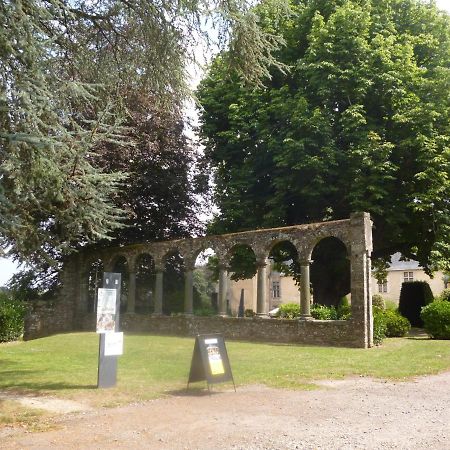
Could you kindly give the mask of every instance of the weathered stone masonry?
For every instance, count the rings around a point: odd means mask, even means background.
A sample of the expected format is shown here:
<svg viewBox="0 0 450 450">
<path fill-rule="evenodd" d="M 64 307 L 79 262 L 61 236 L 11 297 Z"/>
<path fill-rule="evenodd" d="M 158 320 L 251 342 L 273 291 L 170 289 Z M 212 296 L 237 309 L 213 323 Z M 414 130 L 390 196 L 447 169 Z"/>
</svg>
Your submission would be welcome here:
<svg viewBox="0 0 450 450">
<path fill-rule="evenodd" d="M 129 288 L 126 314 L 122 314 L 122 330 L 127 331 L 137 331 L 192 336 L 198 333 L 221 332 L 228 338 L 345 346 L 366 348 L 372 346 L 372 313 L 370 291 L 370 281 L 372 241 L 371 221 L 368 213 L 355 213 L 350 219 L 221 235 L 153 243 L 148 243 L 116 248 L 106 248 L 94 253 L 80 252 L 66 265 L 60 297 L 52 315 L 37 309 L 28 319 L 26 338 L 32 338 L 56 332 L 80 329 L 94 330 L 94 316 L 88 313 L 88 272 L 92 262 L 102 259 L 106 271 L 112 271 L 115 263 L 119 257 L 125 257 L 129 268 Z M 351 298 L 352 318 L 346 321 L 316 321 L 311 318 L 310 310 L 309 270 L 312 252 L 317 242 L 328 237 L 338 238 L 346 246 L 351 268 Z M 267 259 L 273 246 L 286 240 L 296 248 L 301 268 L 301 317 L 300 321 L 278 320 L 263 320 L 267 315 L 268 303 L 265 282 Z M 249 246 L 256 254 L 258 285 L 256 319 L 226 318 L 227 273 L 234 246 L 243 244 Z M 219 260 L 219 318 L 193 317 L 193 271 L 196 258 L 204 249 L 212 248 Z M 179 252 L 183 258 L 185 270 L 185 317 L 163 317 L 162 312 L 164 297 L 164 271 L 166 258 L 174 252 Z M 135 314 L 136 263 L 141 254 L 153 257 L 156 273 L 155 296 L 155 311 L 152 316 Z"/>
</svg>

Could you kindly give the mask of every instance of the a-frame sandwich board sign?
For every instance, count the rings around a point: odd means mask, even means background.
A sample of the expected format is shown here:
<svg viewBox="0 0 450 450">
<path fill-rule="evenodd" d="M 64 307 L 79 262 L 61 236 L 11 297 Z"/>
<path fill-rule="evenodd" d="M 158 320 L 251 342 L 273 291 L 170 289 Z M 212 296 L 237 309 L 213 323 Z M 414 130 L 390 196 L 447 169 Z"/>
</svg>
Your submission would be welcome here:
<svg viewBox="0 0 450 450">
<path fill-rule="evenodd" d="M 235 392 L 236 390 L 235 385 L 227 352 L 223 336 L 219 334 L 208 334 L 206 335 L 197 335 L 195 341 L 194 349 L 192 357 L 189 377 L 187 385 L 187 390 L 190 383 L 206 380 L 208 389 L 211 384 L 221 383 L 228 381 L 232 381 Z"/>
</svg>

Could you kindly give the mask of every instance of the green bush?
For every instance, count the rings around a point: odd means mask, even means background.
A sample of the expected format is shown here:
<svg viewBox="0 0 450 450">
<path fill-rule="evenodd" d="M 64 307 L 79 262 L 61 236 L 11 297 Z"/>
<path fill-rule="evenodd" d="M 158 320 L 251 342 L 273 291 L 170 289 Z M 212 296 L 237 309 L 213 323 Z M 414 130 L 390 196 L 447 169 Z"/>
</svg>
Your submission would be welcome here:
<svg viewBox="0 0 450 450">
<path fill-rule="evenodd" d="M 398 311 L 398 305 L 395 301 L 391 300 L 385 300 L 385 309 L 391 311 Z"/>
<path fill-rule="evenodd" d="M 401 289 L 399 303 L 399 312 L 408 319 L 412 326 L 419 327 L 423 327 L 423 323 L 420 314 L 422 308 L 433 301 L 433 295 L 430 287 L 428 283 L 424 281 L 414 281 L 412 282 L 403 282 Z"/>
<path fill-rule="evenodd" d="M 255 312 L 251 309 L 245 309 L 244 313 L 244 317 L 253 317 L 255 316 Z"/>
<path fill-rule="evenodd" d="M 217 314 L 212 307 L 213 306 L 206 305 L 202 305 L 200 308 L 194 309 L 194 315 L 197 316 L 214 316 Z"/>
<path fill-rule="evenodd" d="M 24 304 L 9 298 L 6 294 L 1 294 L 0 299 L 0 342 L 5 342 L 17 340 L 22 336 L 24 329 L 24 320 L 26 309 Z"/>
<path fill-rule="evenodd" d="M 383 313 L 385 319 L 386 327 L 386 331 L 385 333 L 387 337 L 402 337 L 406 335 L 410 331 L 411 325 L 407 318 L 403 317 L 401 314 L 396 311 L 389 310 L 385 310 Z"/>
<path fill-rule="evenodd" d="M 277 314 L 277 317 L 288 319 L 295 319 L 299 318 L 300 314 L 300 305 L 296 303 L 288 303 L 280 305 L 279 310 Z"/>
<path fill-rule="evenodd" d="M 450 289 L 445 289 L 438 297 L 439 300 L 446 301 L 450 302 Z"/>
<path fill-rule="evenodd" d="M 384 298 L 380 295 L 378 294 L 374 294 L 372 297 L 372 306 L 374 306 L 384 310 L 386 307 Z"/>
<path fill-rule="evenodd" d="M 311 313 L 312 317 L 318 320 L 337 320 L 338 318 L 338 313 L 336 309 L 332 306 L 326 306 L 318 304 L 314 304 L 311 308 Z"/>
<path fill-rule="evenodd" d="M 440 300 L 436 300 L 423 308 L 421 312 L 421 317 L 424 323 L 424 327 L 429 336 L 435 339 L 450 339 L 450 302 Z"/>
<path fill-rule="evenodd" d="M 386 320 L 384 312 L 381 308 L 377 307 L 373 307 L 373 340 L 375 345 L 381 344 L 383 340 L 386 336 Z"/>
</svg>

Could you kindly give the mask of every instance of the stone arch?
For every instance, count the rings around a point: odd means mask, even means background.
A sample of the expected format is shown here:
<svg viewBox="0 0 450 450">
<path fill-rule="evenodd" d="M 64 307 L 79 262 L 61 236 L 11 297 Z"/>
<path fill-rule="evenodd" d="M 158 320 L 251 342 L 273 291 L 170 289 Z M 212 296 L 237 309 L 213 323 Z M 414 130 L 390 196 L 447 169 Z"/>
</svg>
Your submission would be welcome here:
<svg viewBox="0 0 450 450">
<path fill-rule="evenodd" d="M 85 267 L 86 271 L 84 275 L 87 280 L 87 313 L 95 313 L 97 305 L 97 292 L 99 287 L 100 289 L 103 285 L 103 280 L 104 264 L 102 258 L 92 258 L 87 262 Z"/>
<path fill-rule="evenodd" d="M 299 257 L 301 276 L 301 291 L 306 300 L 301 303 L 301 322 L 295 328 L 299 342 L 314 342 L 318 335 L 321 343 L 349 343 L 353 345 L 365 347 L 372 345 L 372 316 L 370 298 L 370 257 L 372 249 L 371 225 L 370 216 L 366 213 L 354 213 L 348 219 L 270 229 L 262 229 L 238 233 L 162 242 L 135 244 L 128 246 L 96 250 L 95 256 L 99 256 L 103 260 L 105 271 L 112 272 L 118 258 L 125 258 L 130 273 L 127 280 L 126 270 L 118 270 L 124 273 L 122 278 L 124 286 L 122 290 L 126 297 L 128 283 L 131 290 L 135 281 L 133 269 L 135 260 L 139 258 L 139 254 L 148 253 L 154 258 L 156 274 L 156 287 L 158 306 L 163 305 L 162 294 L 163 288 L 166 284 L 163 264 L 174 251 L 178 252 L 185 262 L 192 262 L 198 252 L 207 247 L 213 248 L 219 258 L 219 292 L 225 293 L 228 280 L 227 273 L 231 256 L 236 246 L 245 245 L 251 249 L 256 258 L 257 264 L 256 290 L 259 300 L 264 296 L 266 273 L 266 260 L 272 248 L 280 242 L 288 241 L 296 247 Z M 341 253 L 351 260 L 351 284 L 352 316 L 349 321 L 339 321 L 332 324 L 314 324 L 309 313 L 310 285 L 310 258 L 317 259 L 313 254 L 317 246 L 331 237 L 340 240 L 345 249 Z M 87 297 L 86 262 L 93 253 L 84 250 L 65 265 L 65 278 L 71 282 L 64 284 L 62 292 L 68 298 L 75 295 L 76 314 L 86 313 Z M 184 293 L 192 292 L 192 270 L 184 265 L 184 284 Z M 257 299 L 257 312 L 264 316 L 265 310 Z M 188 328 L 193 330 L 197 325 L 187 322 Z M 252 333 L 258 334 L 257 330 L 263 327 L 252 327 Z M 131 315 L 128 319 L 128 325 L 134 320 Z M 183 312 L 189 316 L 190 310 L 186 308 Z M 154 314 L 158 315 L 162 312 L 160 307 Z M 223 323 L 227 330 L 229 323 Z M 324 330 L 328 333 L 325 337 Z M 260 333 L 260 337 L 266 334 Z"/>
<path fill-rule="evenodd" d="M 155 310 L 155 284 L 156 280 L 155 261 L 152 255 L 146 251 L 141 253 L 137 254 L 134 260 L 134 268 L 136 279 L 134 306 L 134 312 L 141 314 L 153 313 Z"/>
<path fill-rule="evenodd" d="M 162 260 L 164 267 L 164 287 L 162 311 L 164 315 L 181 314 L 184 312 L 184 283 L 185 265 L 183 255 L 178 246 L 174 246 L 167 249 L 162 256 Z"/>
<path fill-rule="evenodd" d="M 280 238 L 272 241 L 268 255 L 270 272 L 269 270 L 269 280 L 268 291 L 269 311 L 277 307 L 282 303 L 300 303 L 300 288 L 299 283 L 301 270 L 298 251 L 291 239 L 284 239 Z"/>
<path fill-rule="evenodd" d="M 113 272 L 121 274 L 121 289 L 120 308 L 121 312 L 126 312 L 129 299 L 128 297 L 129 291 L 129 283 L 130 267 L 129 260 L 125 254 L 119 253 L 114 256 L 111 261 L 112 269 Z"/>
<path fill-rule="evenodd" d="M 311 271 L 310 275 L 313 294 L 314 302 L 326 305 L 338 306 L 340 299 L 350 293 L 351 273 L 350 255 L 348 247 L 340 238 L 333 236 L 325 236 L 317 241 L 311 253 Z"/>
<path fill-rule="evenodd" d="M 193 266 L 193 302 L 194 314 L 211 315 L 218 313 L 218 282 L 219 274 L 216 265 L 218 258 L 217 252 L 209 242 L 205 241 L 201 247 L 201 251 L 197 248 L 192 252 Z"/>
<path fill-rule="evenodd" d="M 229 285 L 234 287 L 228 290 L 226 298 L 222 300 L 222 309 L 231 314 L 239 317 L 244 316 L 245 311 L 253 311 L 255 314 L 258 310 L 257 295 L 257 283 L 254 282 L 254 277 L 258 271 L 258 263 L 261 263 L 257 256 L 254 243 L 246 239 L 241 240 L 234 240 L 228 250 L 226 258 L 228 265 L 226 268 L 228 271 Z M 239 293 L 235 296 L 230 294 L 232 293 Z"/>
</svg>

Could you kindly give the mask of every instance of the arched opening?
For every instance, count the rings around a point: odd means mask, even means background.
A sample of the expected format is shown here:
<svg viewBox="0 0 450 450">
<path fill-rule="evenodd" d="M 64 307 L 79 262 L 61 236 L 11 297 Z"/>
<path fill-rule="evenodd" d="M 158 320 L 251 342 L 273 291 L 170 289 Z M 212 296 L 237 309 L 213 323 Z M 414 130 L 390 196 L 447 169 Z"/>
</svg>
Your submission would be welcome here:
<svg viewBox="0 0 450 450">
<path fill-rule="evenodd" d="M 164 289 L 162 310 L 164 315 L 180 314 L 184 312 L 184 263 L 182 255 L 176 250 L 174 250 L 166 255 L 165 259 L 164 282 Z"/>
<path fill-rule="evenodd" d="M 327 237 L 318 242 L 314 248 L 312 254 L 312 261 L 310 275 L 313 293 L 313 300 L 315 304 L 338 307 L 342 299 L 350 293 L 351 286 L 350 267 L 350 262 L 345 244 L 340 240 L 334 237 Z"/>
<path fill-rule="evenodd" d="M 207 248 L 198 254 L 195 262 L 193 278 L 194 294 L 194 315 L 200 315 L 204 316 L 215 315 L 218 313 L 218 259 L 213 249 L 211 248 Z"/>
<path fill-rule="evenodd" d="M 233 247 L 230 252 L 229 277 L 230 280 L 227 299 L 227 313 L 235 316 L 242 317 L 255 315 L 257 311 L 257 282 L 255 276 L 257 272 L 256 256 L 252 248 L 246 244 L 238 244 Z"/>
<path fill-rule="evenodd" d="M 104 263 L 103 265 L 103 260 L 99 259 L 92 262 L 88 267 L 88 285 L 87 308 L 87 312 L 91 313 L 96 312 L 97 304 L 97 290 L 102 287 L 103 281 Z"/>
<path fill-rule="evenodd" d="M 300 265 L 298 259 L 298 252 L 294 245 L 289 241 L 282 241 L 275 244 L 271 249 L 269 253 L 269 301 L 269 313 L 278 307 L 282 304 L 291 303 L 300 304 Z"/>
<path fill-rule="evenodd" d="M 127 308 L 128 299 L 129 281 L 129 267 L 127 259 L 123 256 L 119 256 L 115 261 L 113 267 L 113 273 L 121 273 L 121 288 L 120 309 L 121 313 L 126 312 Z"/>
<path fill-rule="evenodd" d="M 150 314 L 154 312 L 155 308 L 155 281 L 156 277 L 154 260 L 149 254 L 142 254 L 137 257 L 135 264 L 136 278 L 135 307 L 135 312 L 139 314 Z"/>
</svg>

